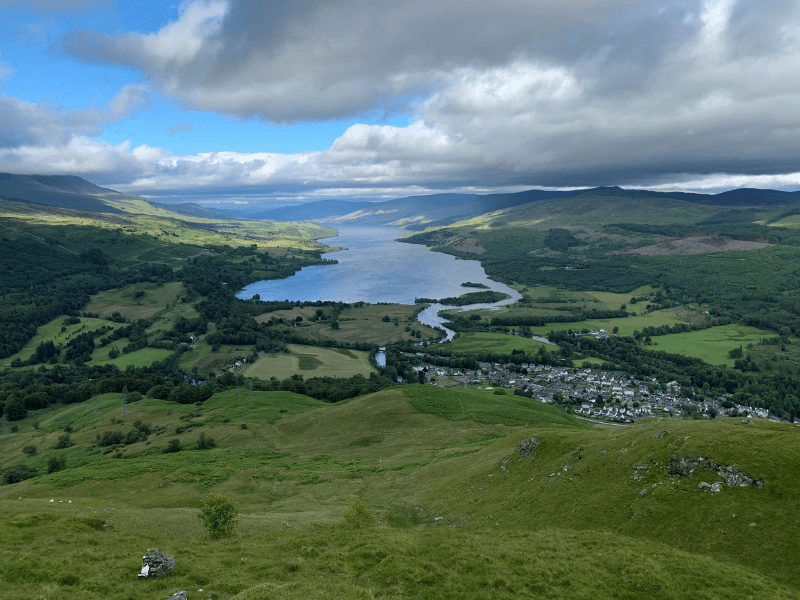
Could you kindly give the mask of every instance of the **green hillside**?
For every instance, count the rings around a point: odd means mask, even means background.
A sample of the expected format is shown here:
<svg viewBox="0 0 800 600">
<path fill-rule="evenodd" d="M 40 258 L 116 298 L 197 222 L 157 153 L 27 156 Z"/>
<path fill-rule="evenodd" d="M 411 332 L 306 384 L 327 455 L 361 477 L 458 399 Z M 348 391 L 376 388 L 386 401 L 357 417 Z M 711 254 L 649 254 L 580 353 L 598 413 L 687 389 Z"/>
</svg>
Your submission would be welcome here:
<svg viewBox="0 0 800 600">
<path fill-rule="evenodd" d="M 163 598 L 182 588 L 190 598 L 247 599 L 280 598 L 497 598 L 536 597 L 701 598 L 800 597 L 793 575 L 798 566 L 796 521 L 799 430 L 771 423 L 646 421 L 632 427 L 593 429 L 552 407 L 511 397 L 407 386 L 328 406 L 298 394 L 228 391 L 195 406 L 145 398 L 122 407 L 118 394 L 104 394 L 85 404 L 52 407 L 31 415 L 0 441 L 0 464 L 5 472 L 15 463 L 45 470 L 50 457 L 64 456 L 66 469 L 0 487 L 0 504 L 5 516 L 1 524 L 0 577 L 4 591 L 15 598 Z M 196 516 L 201 498 L 218 491 L 233 499 L 240 514 L 232 538 L 210 541 Z M 691 477 L 674 459 L 703 457 L 763 481 L 763 487 L 722 487 L 718 494 L 699 489 L 698 484 L 722 479 L 698 466 Z M 176 558 L 176 572 L 162 579 L 136 580 L 142 554 L 150 546 Z M 136 423 L 150 431 L 146 439 L 105 447 L 97 442 L 108 432 L 129 433 Z M 360 518 L 342 519 L 357 498 L 367 502 Z M 212 449 L 194 450 L 200 433 L 216 443 Z M 54 450 L 67 425 L 72 447 Z M 179 452 L 162 453 L 172 438 L 179 440 Z M 33 457 L 22 450 L 35 445 Z"/>
</svg>

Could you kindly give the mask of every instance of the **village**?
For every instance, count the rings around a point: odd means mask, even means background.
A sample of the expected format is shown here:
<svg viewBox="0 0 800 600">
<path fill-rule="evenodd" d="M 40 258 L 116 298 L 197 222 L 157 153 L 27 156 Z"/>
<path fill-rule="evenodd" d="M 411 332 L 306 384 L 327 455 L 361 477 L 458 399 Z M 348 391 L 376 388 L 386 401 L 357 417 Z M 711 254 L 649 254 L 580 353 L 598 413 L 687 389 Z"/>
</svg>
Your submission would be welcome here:
<svg viewBox="0 0 800 600">
<path fill-rule="evenodd" d="M 439 367 L 423 363 L 414 367 L 415 371 L 422 374 L 427 384 L 445 387 L 470 387 L 511 393 L 537 399 L 542 402 L 557 405 L 580 417 L 619 423 L 631 423 L 653 416 L 680 418 L 705 418 L 740 417 L 750 419 L 769 419 L 781 423 L 779 418 L 770 415 L 768 409 L 737 405 L 731 399 L 732 395 L 724 395 L 714 398 L 696 396 L 692 398 L 687 397 L 678 382 L 673 381 L 663 384 L 652 378 L 646 381 L 633 378 L 624 373 L 596 370 L 589 368 L 572 368 L 534 364 L 510 365 L 479 363 L 479 371 Z M 418 353 L 417 358 L 425 356 Z"/>
</svg>

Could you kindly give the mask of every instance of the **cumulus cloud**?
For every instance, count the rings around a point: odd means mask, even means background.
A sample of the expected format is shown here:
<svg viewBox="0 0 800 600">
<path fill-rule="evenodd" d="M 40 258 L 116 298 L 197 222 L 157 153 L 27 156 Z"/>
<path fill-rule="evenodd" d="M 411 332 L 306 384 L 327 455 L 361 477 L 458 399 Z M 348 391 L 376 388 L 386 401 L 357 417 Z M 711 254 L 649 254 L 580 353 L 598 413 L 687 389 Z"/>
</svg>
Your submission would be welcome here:
<svg viewBox="0 0 800 600">
<path fill-rule="evenodd" d="M 791 0 L 770 0 L 756 4 L 733 0 L 601 1 L 498 0 L 492 3 L 418 0 L 383 2 L 300 0 L 289 2 L 198 0 L 181 4 L 178 18 L 155 33 L 111 36 L 93 31 L 74 31 L 55 44 L 62 51 L 83 61 L 126 65 L 140 70 L 156 90 L 190 108 L 284 123 L 359 116 L 371 111 L 400 112 L 415 116 L 408 127 L 363 124 L 351 126 L 328 150 L 307 155 L 213 153 L 178 157 L 156 148 L 112 150 L 111 155 L 128 166 L 118 182 L 135 190 L 171 190 L 192 181 L 196 189 L 243 190 L 261 187 L 313 195 L 341 189 L 383 190 L 523 186 L 571 187 L 609 184 L 717 187 L 726 180 L 733 185 L 772 182 L 783 187 L 800 184 L 796 174 L 800 158 L 800 87 L 800 6 Z M 99 120 L 74 115 L 72 125 L 44 110 L 44 120 L 35 126 L 30 116 L 14 144 L 44 143 L 49 127 L 67 144 L 71 136 L 92 136 Z M 116 118 L 146 104 L 149 87 L 131 86 L 108 109 Z M 24 103 L 0 99 L 24 117 Z"/>
</svg>

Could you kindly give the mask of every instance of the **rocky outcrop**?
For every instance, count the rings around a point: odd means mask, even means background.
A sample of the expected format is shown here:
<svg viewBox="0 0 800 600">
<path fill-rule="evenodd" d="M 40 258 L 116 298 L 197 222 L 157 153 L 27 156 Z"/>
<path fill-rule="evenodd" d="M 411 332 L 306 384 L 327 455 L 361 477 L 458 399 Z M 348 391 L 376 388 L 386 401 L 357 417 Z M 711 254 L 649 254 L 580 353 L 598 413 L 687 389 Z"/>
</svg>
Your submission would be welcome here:
<svg viewBox="0 0 800 600">
<path fill-rule="evenodd" d="M 148 549 L 146 553 L 143 557 L 143 565 L 142 569 L 138 575 L 140 577 L 160 577 L 172 572 L 175 566 L 175 559 L 166 557 L 161 551 L 156 548 L 154 549 Z"/>
<path fill-rule="evenodd" d="M 522 458 L 526 458 L 531 456 L 535 454 L 535 450 L 539 443 L 534 437 L 522 441 L 517 445 L 517 450 Z"/>
<path fill-rule="evenodd" d="M 730 487 L 744 487 L 752 485 L 762 489 L 765 485 L 763 479 L 757 479 L 731 466 L 722 466 L 705 457 L 693 458 L 689 457 L 679 458 L 673 455 L 667 468 L 669 473 L 675 477 L 691 477 L 699 470 L 708 473 L 715 473 Z M 709 491 L 719 491 L 719 489 L 711 490 L 712 484 L 707 484 Z M 699 487 L 706 489 L 703 485 L 704 481 Z"/>
<path fill-rule="evenodd" d="M 187 592 L 185 591 L 179 591 L 174 594 L 165 600 L 187 600 Z"/>
</svg>

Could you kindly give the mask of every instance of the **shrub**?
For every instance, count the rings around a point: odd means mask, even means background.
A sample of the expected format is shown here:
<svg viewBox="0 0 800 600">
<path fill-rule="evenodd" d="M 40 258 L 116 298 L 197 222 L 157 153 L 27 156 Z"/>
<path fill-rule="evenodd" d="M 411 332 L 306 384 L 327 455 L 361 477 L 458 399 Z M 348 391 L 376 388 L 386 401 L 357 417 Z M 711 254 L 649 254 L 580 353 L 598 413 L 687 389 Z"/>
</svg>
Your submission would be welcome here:
<svg viewBox="0 0 800 600">
<path fill-rule="evenodd" d="M 23 453 L 30 457 L 36 456 L 38 453 L 37 447 L 32 445 L 28 445 L 24 447 L 23 448 Z"/>
<path fill-rule="evenodd" d="M 352 501 L 348 504 L 348 508 L 344 511 L 343 515 L 346 527 L 350 529 L 361 529 L 369 527 L 374 522 L 374 516 L 371 511 L 367 508 L 366 501 L 360 498 Z"/>
<path fill-rule="evenodd" d="M 204 433 L 200 433 L 197 443 L 197 449 L 200 450 L 214 448 L 216 444 L 213 438 L 206 438 Z"/>
<path fill-rule="evenodd" d="M 210 537 L 215 539 L 228 536 L 232 533 L 236 520 L 237 513 L 233 503 L 227 496 L 211 493 L 201 503 L 201 510 L 198 516 L 206 529 Z"/>
<path fill-rule="evenodd" d="M 23 464 L 18 464 L 6 469 L 3 473 L 3 484 L 11 484 L 19 482 L 35 477 L 39 472 L 35 469 Z"/>
<path fill-rule="evenodd" d="M 70 447 L 74 444 L 70 438 L 69 433 L 67 433 L 59 436 L 58 441 L 55 445 L 55 449 L 65 449 Z"/>
<path fill-rule="evenodd" d="M 168 453 L 179 452 L 181 449 L 180 440 L 176 438 L 171 440 L 170 440 L 167 446 L 163 451 L 163 453 Z"/>
<path fill-rule="evenodd" d="M 121 432 L 112 432 L 106 431 L 101 435 L 97 433 L 97 445 L 106 447 L 109 446 L 114 446 L 122 443 L 125 438 L 124 434 Z"/>
<path fill-rule="evenodd" d="M 66 462 L 64 456 L 51 456 L 48 460 L 48 473 L 53 473 L 62 470 L 66 469 Z"/>
</svg>

